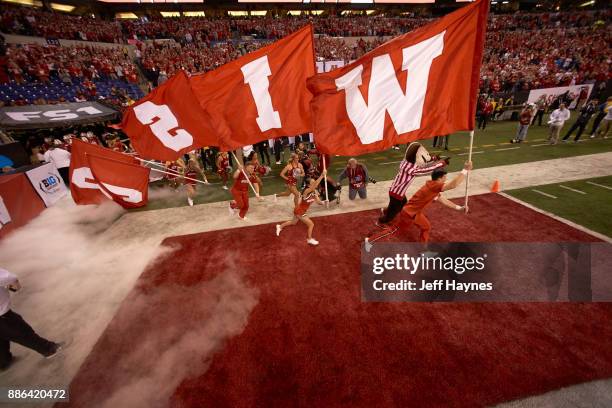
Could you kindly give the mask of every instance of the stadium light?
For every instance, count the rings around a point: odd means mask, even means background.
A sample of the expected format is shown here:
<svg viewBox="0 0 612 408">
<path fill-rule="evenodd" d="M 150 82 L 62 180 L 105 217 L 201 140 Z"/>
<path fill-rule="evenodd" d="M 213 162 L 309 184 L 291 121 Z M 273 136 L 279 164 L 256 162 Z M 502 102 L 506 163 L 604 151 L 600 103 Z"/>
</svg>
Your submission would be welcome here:
<svg viewBox="0 0 612 408">
<path fill-rule="evenodd" d="M 136 19 L 139 17 L 135 14 L 130 12 L 125 12 L 121 13 L 116 13 L 115 17 L 118 19 Z"/>
<path fill-rule="evenodd" d="M 188 17 L 205 17 L 205 12 L 203 11 L 185 11 L 184 13 L 183 11 L 183 16 Z"/>
<path fill-rule="evenodd" d="M 51 8 L 54 10 L 65 12 L 72 12 L 75 8 L 75 6 L 63 4 L 55 3 L 50 3 Z"/>
<path fill-rule="evenodd" d="M 160 13 L 162 17 L 166 18 L 169 17 L 180 17 L 180 12 L 174 11 L 161 11 Z"/>
<path fill-rule="evenodd" d="M 2 2 L 9 3 L 19 4 L 19 5 L 35 7 L 42 7 L 42 1 L 34 0 L 2 0 Z"/>
</svg>

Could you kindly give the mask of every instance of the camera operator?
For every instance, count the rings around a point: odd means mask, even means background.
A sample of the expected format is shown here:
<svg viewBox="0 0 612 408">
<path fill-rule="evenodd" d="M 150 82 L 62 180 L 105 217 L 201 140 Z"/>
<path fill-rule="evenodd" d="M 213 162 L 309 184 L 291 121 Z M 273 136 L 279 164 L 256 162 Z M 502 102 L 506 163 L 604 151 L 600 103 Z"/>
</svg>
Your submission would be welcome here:
<svg viewBox="0 0 612 408">
<path fill-rule="evenodd" d="M 338 183 L 340 184 L 344 178 L 348 178 L 349 182 L 349 200 L 355 200 L 357 193 L 361 199 L 367 198 L 367 183 L 371 181 L 368 175 L 368 171 L 366 166 L 360 163 L 355 158 L 349 159 L 346 167 L 340 174 L 338 178 Z"/>
</svg>

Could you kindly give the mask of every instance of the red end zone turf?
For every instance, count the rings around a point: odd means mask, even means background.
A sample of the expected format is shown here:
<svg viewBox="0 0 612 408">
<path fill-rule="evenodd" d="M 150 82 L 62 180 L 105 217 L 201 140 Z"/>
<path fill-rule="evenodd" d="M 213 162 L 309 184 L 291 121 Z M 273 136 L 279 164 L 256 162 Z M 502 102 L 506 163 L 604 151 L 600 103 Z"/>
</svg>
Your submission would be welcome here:
<svg viewBox="0 0 612 408">
<path fill-rule="evenodd" d="M 360 299 L 360 241 L 372 228 L 377 210 L 315 218 L 315 234 L 321 246 L 313 248 L 306 245 L 304 225 L 286 229 L 277 239 L 272 224 L 168 238 L 164 244 L 178 245 L 176 252 L 147 269 L 85 361 L 70 387 L 70 406 L 94 407 L 124 384 L 132 369 L 124 364 L 150 364 L 163 350 L 127 359 L 134 349 L 142 347 L 143 338 L 155 336 L 162 327 L 194 318 L 186 308 L 207 300 L 205 295 L 182 298 L 186 290 L 231 268 L 245 272 L 248 283 L 259 290 L 259 297 L 243 332 L 227 340 L 208 362 L 198 355 L 189 356 L 195 365 L 172 392 L 168 407 L 331 407 L 348 406 L 371 407 L 479 407 L 512 400 L 574 384 L 612 376 L 612 304 L 499 304 L 362 303 Z M 496 194 L 471 197 L 471 213 L 468 217 L 435 204 L 428 212 L 433 228 L 433 241 L 593 241 L 597 239 Z M 156 288 L 163 288 L 164 314 L 158 315 L 142 301 Z"/>
</svg>

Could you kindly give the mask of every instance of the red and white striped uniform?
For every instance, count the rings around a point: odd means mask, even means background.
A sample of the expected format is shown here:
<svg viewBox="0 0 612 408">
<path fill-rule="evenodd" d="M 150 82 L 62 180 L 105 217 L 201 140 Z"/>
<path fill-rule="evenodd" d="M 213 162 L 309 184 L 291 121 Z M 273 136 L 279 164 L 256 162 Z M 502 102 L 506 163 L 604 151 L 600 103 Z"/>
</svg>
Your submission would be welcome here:
<svg viewBox="0 0 612 408">
<path fill-rule="evenodd" d="M 389 191 L 389 195 L 401 200 L 404 196 L 409 186 L 415 177 L 428 174 L 434 170 L 442 167 L 446 164 L 444 161 L 440 161 L 429 163 L 419 166 L 404 159 L 400 164 L 399 171 L 392 184 Z"/>
</svg>

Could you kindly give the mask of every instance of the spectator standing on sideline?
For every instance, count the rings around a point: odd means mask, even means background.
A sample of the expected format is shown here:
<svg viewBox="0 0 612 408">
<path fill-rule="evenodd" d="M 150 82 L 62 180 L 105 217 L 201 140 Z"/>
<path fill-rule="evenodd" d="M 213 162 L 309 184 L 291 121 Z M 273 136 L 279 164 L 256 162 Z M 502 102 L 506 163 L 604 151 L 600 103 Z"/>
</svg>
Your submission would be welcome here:
<svg viewBox="0 0 612 408">
<path fill-rule="evenodd" d="M 67 151 L 56 146 L 62 142 L 58 140 L 54 140 L 49 149 L 44 154 L 44 161 L 49 163 L 53 163 L 57 169 L 65 184 L 68 188 L 70 186 L 69 179 L 69 170 L 71 154 Z"/>
<path fill-rule="evenodd" d="M 514 143 L 519 143 L 523 142 L 526 138 L 528 129 L 530 124 L 532 120 L 533 111 L 531 105 L 527 105 L 521 112 L 519 118 L 519 124 L 517 132 L 516 137 L 509 142 Z"/>
<path fill-rule="evenodd" d="M 607 101 L 599 105 L 597 112 L 597 115 L 594 120 L 590 134 L 590 138 L 594 138 L 598 132 L 599 126 L 604 119 L 607 115 L 609 111 L 612 106 L 612 96 L 607 98 Z"/>
<path fill-rule="evenodd" d="M 446 134 L 448 135 L 440 136 L 435 136 L 433 140 L 433 148 L 438 148 L 436 147 L 442 148 L 444 144 L 444 150 L 448 150 L 448 143 L 450 135 Z"/>
<path fill-rule="evenodd" d="M 490 100 L 491 99 L 487 97 L 486 99 L 483 99 L 481 103 L 480 114 L 478 125 L 478 129 L 486 130 L 485 129 L 489 118 L 493 111 L 493 106 Z"/>
<path fill-rule="evenodd" d="M 261 158 L 261 164 L 271 166 L 271 162 L 270 157 L 268 150 L 268 141 L 266 140 L 267 141 L 262 141 L 255 144 L 255 148 L 259 154 Z"/>
<path fill-rule="evenodd" d="M 612 120 L 612 97 L 608 97 L 608 103 L 606 108 L 606 115 L 603 120 L 603 122 L 597 132 L 597 135 L 601 135 L 604 139 L 607 138 L 610 128 L 610 124 Z"/>
<path fill-rule="evenodd" d="M 4 269 L 0 268 L 0 370 L 5 370 L 12 364 L 13 357 L 10 351 L 10 343 L 14 342 L 38 352 L 46 358 L 54 357 L 62 348 L 63 343 L 56 343 L 45 339 L 39 336 L 25 320 L 21 316 L 10 309 L 10 295 L 9 291 L 17 291 L 21 289 L 20 283 L 15 275 Z"/>
<path fill-rule="evenodd" d="M 597 103 L 598 103 L 597 99 L 593 99 L 593 100 L 584 106 L 583 106 L 577 119 L 567 133 L 563 139 L 565 143 L 572 133 L 577 129 L 576 135 L 573 142 L 578 142 L 591 117 L 596 111 Z"/>
<path fill-rule="evenodd" d="M 357 193 L 361 199 L 367 198 L 367 185 L 369 178 L 367 167 L 360 163 L 359 164 L 355 158 L 349 159 L 346 167 L 340 174 L 338 178 L 338 184 L 340 184 L 344 178 L 348 178 L 349 182 L 349 200 L 355 200 Z"/>
<path fill-rule="evenodd" d="M 277 137 L 279 138 L 274 139 L 274 151 L 276 163 L 278 165 L 282 164 L 281 163 L 281 154 L 283 150 L 283 148 L 282 137 Z"/>
<path fill-rule="evenodd" d="M 534 117 L 532 122 L 531 125 L 535 125 L 536 119 L 538 120 L 538 126 L 542 126 L 542 121 L 546 108 L 546 99 L 544 95 L 536 102 L 536 108 L 537 110 Z"/>
<path fill-rule="evenodd" d="M 548 140 L 552 145 L 557 144 L 560 132 L 564 124 L 570 117 L 570 112 L 566 107 L 564 103 L 561 103 L 558 109 L 554 110 L 551 114 L 549 118 L 549 136 Z"/>
</svg>

